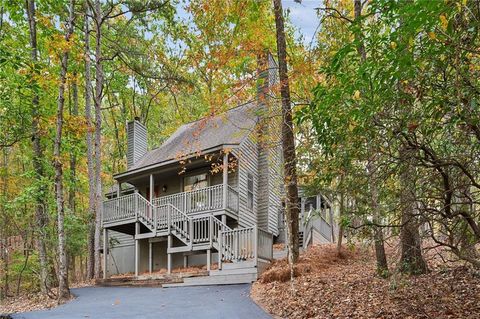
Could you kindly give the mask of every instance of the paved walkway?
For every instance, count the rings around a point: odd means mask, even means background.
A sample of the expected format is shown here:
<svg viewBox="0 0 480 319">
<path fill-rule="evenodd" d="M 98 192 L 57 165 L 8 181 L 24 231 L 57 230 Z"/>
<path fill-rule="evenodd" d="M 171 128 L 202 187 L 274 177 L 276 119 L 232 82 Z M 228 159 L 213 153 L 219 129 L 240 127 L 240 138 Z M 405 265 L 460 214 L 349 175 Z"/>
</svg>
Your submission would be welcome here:
<svg viewBox="0 0 480 319">
<path fill-rule="evenodd" d="M 77 298 L 68 303 L 50 310 L 39 311 L 17 314 L 12 317 L 16 319 L 45 318 L 83 318 L 115 319 L 128 318 L 160 318 L 165 319 L 170 318 L 183 319 L 206 318 L 210 319 L 221 318 L 272 318 L 267 314 L 249 298 L 250 285 L 230 285 L 228 286 L 188 287 L 170 288 L 134 288 L 112 287 L 94 287 L 71 289 Z"/>
</svg>

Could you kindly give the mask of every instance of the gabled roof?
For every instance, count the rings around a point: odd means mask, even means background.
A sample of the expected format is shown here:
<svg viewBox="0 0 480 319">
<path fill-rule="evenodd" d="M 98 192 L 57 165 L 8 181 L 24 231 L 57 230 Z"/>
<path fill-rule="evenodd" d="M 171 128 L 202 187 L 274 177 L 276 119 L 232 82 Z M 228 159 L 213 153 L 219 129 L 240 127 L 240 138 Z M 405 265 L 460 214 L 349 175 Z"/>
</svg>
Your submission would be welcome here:
<svg viewBox="0 0 480 319">
<path fill-rule="evenodd" d="M 240 144 L 243 140 L 254 128 L 257 122 L 257 102 L 253 101 L 239 106 L 212 117 L 208 116 L 197 121 L 185 124 L 181 126 L 159 147 L 148 152 L 135 163 L 126 173 L 173 160 L 187 157 L 194 154 L 204 153 L 222 146 L 229 147 L 233 147 Z"/>
</svg>

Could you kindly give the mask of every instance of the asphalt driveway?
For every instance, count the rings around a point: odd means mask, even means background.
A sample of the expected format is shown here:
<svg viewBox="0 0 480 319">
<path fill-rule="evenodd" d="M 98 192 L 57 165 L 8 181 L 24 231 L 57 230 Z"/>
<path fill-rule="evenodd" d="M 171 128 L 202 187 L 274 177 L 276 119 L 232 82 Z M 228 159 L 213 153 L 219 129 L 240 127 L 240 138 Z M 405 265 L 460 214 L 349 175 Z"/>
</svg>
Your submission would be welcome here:
<svg viewBox="0 0 480 319">
<path fill-rule="evenodd" d="M 12 317 L 16 319 L 45 318 L 63 318 L 67 319 L 74 318 L 96 318 L 109 319 L 132 318 L 172 318 L 181 319 L 206 318 L 210 319 L 219 318 L 271 318 L 249 298 L 250 285 L 241 285 L 194 287 L 164 288 L 134 288 L 112 287 L 92 287 L 73 289 L 71 291 L 78 297 L 68 303 L 50 310 L 39 311 L 17 314 Z"/>
</svg>

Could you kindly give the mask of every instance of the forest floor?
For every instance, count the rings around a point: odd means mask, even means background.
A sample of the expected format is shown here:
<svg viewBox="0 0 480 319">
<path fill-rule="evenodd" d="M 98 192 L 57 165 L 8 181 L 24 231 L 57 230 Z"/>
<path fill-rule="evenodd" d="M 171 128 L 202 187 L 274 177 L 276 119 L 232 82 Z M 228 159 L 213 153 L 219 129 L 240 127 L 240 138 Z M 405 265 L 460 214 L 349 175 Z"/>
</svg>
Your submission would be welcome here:
<svg viewBox="0 0 480 319">
<path fill-rule="evenodd" d="M 336 248 L 332 245 L 313 246 L 302 255 L 295 271 L 296 275 L 293 285 L 290 281 L 290 269 L 285 259 L 277 261 L 270 267 L 252 287 L 251 297 L 267 311 L 278 317 L 285 318 L 480 318 L 480 273 L 461 263 L 455 262 L 443 262 L 449 257 L 447 253 L 439 249 L 431 249 L 425 254 L 431 271 L 427 274 L 416 276 L 406 276 L 394 271 L 388 279 L 383 279 L 376 275 L 374 254 L 371 250 L 359 248 L 343 250 L 341 256 L 337 255 Z M 387 248 L 389 261 L 398 260 L 399 248 L 393 245 Z M 393 270 L 395 265 L 390 265 Z"/>
<path fill-rule="evenodd" d="M 58 302 L 56 298 L 57 289 L 53 288 L 51 291 L 50 296 L 46 294 L 36 293 L 22 293 L 17 296 L 8 298 L 4 300 L 0 303 L 0 319 L 2 314 L 9 314 L 16 313 L 33 311 L 38 310 L 49 309 L 58 306 Z M 91 286 L 95 285 L 93 281 L 89 282 L 78 283 L 71 285 L 70 288 L 78 288 Z M 72 294 L 72 299 L 75 298 Z"/>
</svg>

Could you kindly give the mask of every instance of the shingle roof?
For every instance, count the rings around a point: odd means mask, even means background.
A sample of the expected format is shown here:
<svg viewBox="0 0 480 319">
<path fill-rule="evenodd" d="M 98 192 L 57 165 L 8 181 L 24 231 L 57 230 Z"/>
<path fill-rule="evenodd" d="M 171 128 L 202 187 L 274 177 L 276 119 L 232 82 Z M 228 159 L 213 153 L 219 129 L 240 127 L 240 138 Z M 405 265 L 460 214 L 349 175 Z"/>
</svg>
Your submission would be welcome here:
<svg viewBox="0 0 480 319">
<path fill-rule="evenodd" d="M 224 145 L 238 145 L 255 126 L 257 119 L 257 102 L 249 102 L 229 110 L 224 113 L 211 117 L 208 116 L 197 121 L 185 124 L 180 127 L 159 147 L 148 152 L 133 165 L 128 171 L 132 171 L 152 165 L 175 159 L 179 159 L 188 155 L 204 151 Z"/>
</svg>

